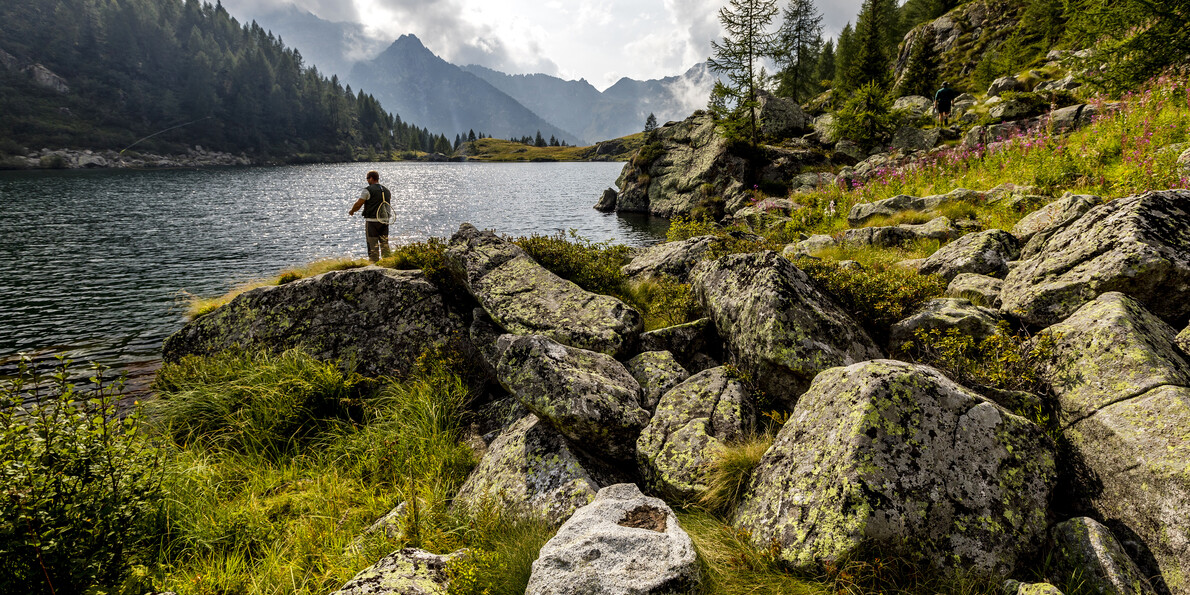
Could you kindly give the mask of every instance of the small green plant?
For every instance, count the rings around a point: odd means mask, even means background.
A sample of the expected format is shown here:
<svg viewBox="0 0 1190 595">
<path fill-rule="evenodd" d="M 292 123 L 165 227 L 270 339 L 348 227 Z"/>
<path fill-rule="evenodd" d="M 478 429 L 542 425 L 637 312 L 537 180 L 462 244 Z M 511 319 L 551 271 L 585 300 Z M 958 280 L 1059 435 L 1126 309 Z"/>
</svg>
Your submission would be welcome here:
<svg viewBox="0 0 1190 595">
<path fill-rule="evenodd" d="M 875 83 L 868 83 L 858 89 L 835 114 L 836 129 L 842 137 L 851 140 L 867 150 L 879 146 L 891 138 L 901 116 L 892 110 L 892 100 L 883 88 Z"/>
<path fill-rule="evenodd" d="M 134 561 L 143 560 L 156 530 L 154 520 L 162 502 L 160 456 L 157 448 L 142 429 L 144 419 L 140 407 L 121 418 L 115 404 L 123 389 L 123 379 L 113 382 L 104 377 L 104 368 L 94 364 L 90 390 L 78 390 L 71 382 L 71 362 L 60 357 L 56 372 L 47 379 L 36 372 L 31 361 L 22 355 L 15 377 L 0 388 L 0 506 L 0 591 L 8 593 L 81 593 L 91 587 L 118 586 L 128 578 Z"/>
<path fill-rule="evenodd" d="M 719 514 L 730 514 L 740 503 L 751 481 L 752 475 L 764 454 L 773 443 L 774 434 L 764 433 L 749 437 L 738 443 L 727 445 L 717 453 L 707 466 L 707 479 L 708 489 L 700 498 L 699 503 L 704 509 Z"/>
<path fill-rule="evenodd" d="M 667 234 L 667 241 L 674 242 L 707 235 L 717 235 L 722 229 L 712 219 L 691 217 L 676 216 L 671 219 Z"/>
<path fill-rule="evenodd" d="M 629 301 L 641 312 L 645 319 L 645 330 L 652 330 L 681 324 L 698 319 L 700 308 L 692 293 L 690 285 L 682 283 L 667 275 L 662 276 L 631 284 L 628 289 Z"/>
<path fill-rule="evenodd" d="M 660 141 L 654 141 L 643 145 L 632 158 L 632 163 L 635 168 L 642 170 L 646 170 L 655 161 L 665 153 L 664 147 Z"/>
<path fill-rule="evenodd" d="M 629 262 L 630 250 L 627 246 L 612 244 L 608 242 L 594 242 L 577 234 L 577 230 L 570 230 L 568 236 L 561 233 L 545 235 L 536 234 L 511 240 L 543 267 L 591 292 L 609 295 L 621 294 L 626 278 L 620 269 Z"/>
</svg>

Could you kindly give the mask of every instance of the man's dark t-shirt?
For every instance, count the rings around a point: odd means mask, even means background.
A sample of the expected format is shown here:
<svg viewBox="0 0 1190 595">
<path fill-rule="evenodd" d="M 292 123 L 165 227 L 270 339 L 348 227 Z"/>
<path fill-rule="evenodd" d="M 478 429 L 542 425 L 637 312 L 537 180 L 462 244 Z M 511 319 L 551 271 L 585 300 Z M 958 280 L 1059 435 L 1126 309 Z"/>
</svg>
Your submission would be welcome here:
<svg viewBox="0 0 1190 595">
<path fill-rule="evenodd" d="M 363 215 L 365 219 L 375 219 L 379 207 L 382 202 L 388 202 L 391 206 L 391 192 L 383 185 L 377 183 L 369 185 L 366 189 L 369 193 L 369 197 L 366 201 L 363 210 Z"/>
<path fill-rule="evenodd" d="M 936 92 L 935 99 L 937 106 L 937 111 L 944 113 L 950 111 L 952 102 L 959 94 L 957 91 L 948 87 L 943 87 Z"/>
</svg>

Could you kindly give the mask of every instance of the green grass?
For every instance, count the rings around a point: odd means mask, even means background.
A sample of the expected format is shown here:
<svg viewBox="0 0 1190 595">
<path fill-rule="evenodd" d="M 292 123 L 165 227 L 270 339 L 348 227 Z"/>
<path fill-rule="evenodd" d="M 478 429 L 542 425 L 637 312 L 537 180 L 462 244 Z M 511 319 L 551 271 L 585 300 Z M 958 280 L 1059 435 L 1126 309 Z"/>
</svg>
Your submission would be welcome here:
<svg viewBox="0 0 1190 595">
<path fill-rule="evenodd" d="M 577 147 L 537 147 L 503 139 L 487 138 L 474 141 L 474 151 L 468 154 L 468 160 L 496 162 L 568 161 L 585 161 L 596 157 L 595 146 Z M 617 154 L 605 156 L 613 160 L 626 161 L 644 142 L 645 136 L 643 132 L 616 139 L 622 143 L 623 151 Z"/>
</svg>

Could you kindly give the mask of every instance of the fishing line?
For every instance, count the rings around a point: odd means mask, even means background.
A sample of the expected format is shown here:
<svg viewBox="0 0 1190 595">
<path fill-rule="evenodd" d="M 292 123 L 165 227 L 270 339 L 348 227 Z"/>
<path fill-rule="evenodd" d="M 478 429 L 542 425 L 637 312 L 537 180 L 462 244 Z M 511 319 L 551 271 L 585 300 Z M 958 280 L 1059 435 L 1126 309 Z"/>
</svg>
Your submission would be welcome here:
<svg viewBox="0 0 1190 595">
<path fill-rule="evenodd" d="M 157 132 L 137 140 L 123 149 L 119 153 L 121 155 L 130 148 L 143 141 L 158 135 L 172 130 L 178 128 L 190 125 L 212 117 L 214 116 L 207 116 L 195 120 L 174 126 Z"/>
</svg>

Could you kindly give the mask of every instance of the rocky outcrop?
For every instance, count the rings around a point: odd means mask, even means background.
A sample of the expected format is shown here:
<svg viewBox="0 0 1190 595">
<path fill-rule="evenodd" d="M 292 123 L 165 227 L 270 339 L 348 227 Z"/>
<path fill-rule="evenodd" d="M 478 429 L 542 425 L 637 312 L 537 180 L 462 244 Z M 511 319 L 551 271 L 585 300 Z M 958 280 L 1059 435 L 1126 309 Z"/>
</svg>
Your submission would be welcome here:
<svg viewBox="0 0 1190 595">
<path fill-rule="evenodd" d="M 649 419 L 649 414 L 641 406 L 639 384 L 620 363 L 608 355 L 561 345 L 544 336 L 531 335 L 508 338 L 497 368 L 499 382 L 534 414 L 546 420 L 574 443 L 592 454 L 605 454 L 617 459 L 630 460 L 634 457 L 636 438 Z"/>
<path fill-rule="evenodd" d="M 735 524 L 748 532 L 759 547 L 777 547 L 779 559 L 795 567 L 808 568 L 865 549 L 922 560 L 938 568 L 965 568 L 978 572 L 1007 574 L 1040 545 L 1046 526 L 1046 507 L 1056 471 L 1051 442 L 1040 428 L 950 381 L 933 368 L 888 360 L 879 360 L 823 371 L 799 402 L 755 471 L 751 491 L 735 516 Z"/>
<path fill-rule="evenodd" d="M 526 595 L 646 595 L 688 592 L 697 584 L 699 573 L 695 550 L 689 537 L 679 525 L 676 516 L 663 500 L 643 496 L 634 484 L 617 484 L 602 489 L 592 503 L 576 512 L 542 548 L 539 557 L 533 564 Z"/>
<path fill-rule="evenodd" d="M 983 232 L 968 234 L 944 246 L 927 258 L 919 270 L 920 274 L 936 274 L 949 281 L 962 273 L 973 273 L 1002 278 L 1009 270 L 1008 262 L 1018 258 L 1020 250 L 1016 238 L 1007 232 L 997 229 L 992 229 Z"/>
<path fill-rule="evenodd" d="M 889 144 L 890 148 L 911 152 L 928 150 L 936 146 L 941 140 L 941 129 L 922 130 L 914 126 L 903 126 L 895 132 Z"/>
<path fill-rule="evenodd" d="M 446 595 L 449 584 L 449 578 L 446 571 L 447 565 L 467 555 L 463 550 L 449 555 L 437 555 L 418 549 L 407 548 L 394 552 L 383 558 L 371 567 L 362 571 L 331 595 Z"/>
<path fill-rule="evenodd" d="M 720 367 L 701 372 L 664 394 L 648 426 L 642 432 L 637 442 L 637 455 L 641 471 L 652 488 L 673 498 L 686 500 L 696 498 L 707 489 L 705 477 L 708 465 L 727 443 L 742 441 L 755 427 L 755 406 L 747 386 L 730 375 L 726 368 Z"/>
<path fill-rule="evenodd" d="M 1012 229 L 1012 234 L 1017 237 L 1024 246 L 1021 251 L 1021 258 L 1028 259 L 1036 254 L 1052 234 L 1080 218 L 1084 214 L 1102 203 L 1102 198 L 1092 195 L 1078 195 L 1068 194 L 1033 211 L 1020 220 Z"/>
<path fill-rule="evenodd" d="M 1011 271 L 1006 277 L 1002 296 L 1002 309 L 1015 313 L 1029 323 L 1045 326 L 1061 320 L 1102 293 L 1120 291 L 1132 296 L 1166 321 L 1180 323 L 1190 316 L 1190 190 L 1168 190 L 1148 193 L 1112 201 L 1092 209 L 1048 238 L 1038 250 L 1037 255 Z"/>
<path fill-rule="evenodd" d="M 928 21 L 917 26 L 904 37 L 894 63 L 894 78 L 899 86 L 909 69 L 910 54 L 921 38 L 928 42 L 942 78 L 952 80 L 964 78 L 970 75 L 977 62 L 969 57 L 997 47 L 1014 34 L 1025 5 L 1021 3 L 1001 0 L 976 0 L 961 5 L 933 21 Z"/>
<path fill-rule="evenodd" d="M 559 525 L 580 508 L 593 500 L 600 487 L 557 430 L 530 414 L 514 424 L 499 435 L 488 447 L 488 451 L 456 495 L 454 504 L 476 508 L 492 502 L 503 510 L 512 510 L 528 516 L 544 517 Z"/>
<path fill-rule="evenodd" d="M 618 196 L 618 192 L 613 188 L 606 188 L 601 194 L 600 198 L 594 207 L 597 210 L 603 212 L 610 212 L 615 210 L 615 208 Z"/>
<path fill-rule="evenodd" d="M 773 95 L 761 89 L 758 93 L 758 105 L 756 109 L 757 121 L 761 134 L 765 137 L 771 139 L 784 139 L 800 136 L 806 132 L 809 126 L 810 119 L 802 110 L 800 105 L 791 99 Z"/>
<path fill-rule="evenodd" d="M 898 347 L 908 341 L 917 341 L 916 332 L 938 330 L 944 334 L 952 328 L 978 341 L 996 333 L 998 323 L 1001 321 L 1000 313 L 993 309 L 973 305 L 969 300 L 960 298 L 938 298 L 926 302 L 919 310 L 909 317 L 894 324 L 890 331 L 890 349 Z"/>
<path fill-rule="evenodd" d="M 697 372 L 717 364 L 706 366 L 701 365 L 710 357 L 719 353 L 718 338 L 710 319 L 703 318 L 695 321 L 647 332 L 641 335 L 640 346 L 643 351 L 669 351 L 688 371 Z"/>
<path fill-rule="evenodd" d="M 993 308 L 1000 308 L 1000 294 L 1002 290 L 1003 281 L 989 276 L 971 273 L 959 273 L 949 284 L 945 294 L 950 297 L 966 299 L 977 305 Z"/>
<path fill-rule="evenodd" d="M 538 264 L 520 248 L 488 231 L 483 233 L 465 222 L 452 238 L 446 256 L 455 275 L 501 328 L 516 334 L 541 334 L 566 345 L 613 355 L 619 354 L 635 341 L 644 326 L 641 315 L 616 298 L 588 292 L 554 274 Z"/>
<path fill-rule="evenodd" d="M 669 276 L 681 282 L 687 282 L 690 271 L 699 261 L 706 257 L 708 250 L 715 244 L 716 236 L 700 236 L 679 241 L 662 243 L 646 248 L 636 255 L 631 262 L 621 268 L 622 272 L 627 276 L 638 280 L 663 276 Z"/>
<path fill-rule="evenodd" d="M 687 379 L 691 374 L 680 364 L 669 351 L 649 351 L 637 355 L 625 363 L 625 367 L 642 388 L 641 404 L 648 412 L 653 412 L 664 394 Z"/>
<path fill-rule="evenodd" d="M 123 154 L 113 150 L 95 151 L 88 149 L 44 149 L 6 158 L 0 165 L 4 169 L 79 169 L 102 168 L 133 168 L 137 169 L 224 166 L 246 166 L 254 163 L 243 154 L 237 155 L 204 149 L 199 145 L 182 154 L 164 155 L 140 152 L 131 152 Z"/>
<path fill-rule="evenodd" d="M 893 107 L 894 111 L 903 111 L 915 118 L 920 118 L 929 114 L 933 108 L 933 103 L 931 99 L 926 97 L 913 95 L 915 96 L 905 96 L 897 98 L 894 102 Z"/>
<path fill-rule="evenodd" d="M 1063 322 L 1043 331 L 1055 341 L 1049 380 L 1061 408 L 1064 433 L 1088 476 L 1087 495 L 1100 516 L 1127 527 L 1153 556 L 1170 591 L 1177 595 L 1190 594 L 1190 517 L 1184 513 L 1190 509 L 1190 440 L 1185 439 L 1190 423 L 1190 366 L 1173 346 L 1175 330 L 1123 293 L 1106 293 L 1082 307 Z"/>
<path fill-rule="evenodd" d="M 729 255 L 714 261 L 705 261 L 694 270 L 692 288 L 740 367 L 771 397 L 792 404 L 821 370 L 880 357 L 881 353 L 868 334 L 829 297 L 820 291 L 808 277 L 788 260 L 774 252 Z"/>
<path fill-rule="evenodd" d="M 377 376 L 404 373 L 418 356 L 429 347 L 445 343 L 451 335 L 461 329 L 461 321 L 446 310 L 437 288 L 419 271 L 399 271 L 372 266 L 359 269 L 336 271 L 276 286 L 258 288 L 241 294 L 226 305 L 191 321 L 164 341 L 163 353 L 164 361 L 175 362 L 188 355 L 208 355 L 232 349 L 262 349 L 278 352 L 300 346 L 319 359 L 344 361 L 362 374 Z"/>
<path fill-rule="evenodd" d="M 847 216 L 848 223 L 853 227 L 861 225 L 868 220 L 879 216 L 890 217 L 902 212 L 911 211 L 917 211 L 926 212 L 934 210 L 943 205 L 981 199 L 985 197 L 983 193 L 960 188 L 943 195 L 934 195 L 923 197 L 916 197 L 905 195 L 898 195 L 891 198 L 869 203 L 859 203 L 853 206 Z"/>
<path fill-rule="evenodd" d="M 1086 517 L 1078 517 L 1055 525 L 1051 531 L 1054 544 L 1053 562 L 1049 576 L 1057 583 L 1072 576 L 1081 582 L 1081 586 L 1086 592 L 1102 595 L 1157 595 L 1155 591 L 1137 565 L 1125 552 L 1109 529 L 1093 519 Z"/>
</svg>

